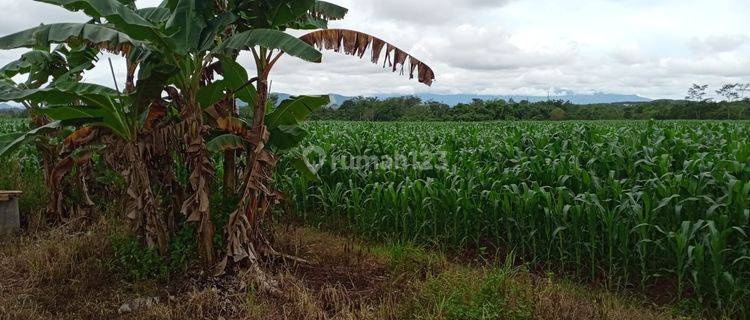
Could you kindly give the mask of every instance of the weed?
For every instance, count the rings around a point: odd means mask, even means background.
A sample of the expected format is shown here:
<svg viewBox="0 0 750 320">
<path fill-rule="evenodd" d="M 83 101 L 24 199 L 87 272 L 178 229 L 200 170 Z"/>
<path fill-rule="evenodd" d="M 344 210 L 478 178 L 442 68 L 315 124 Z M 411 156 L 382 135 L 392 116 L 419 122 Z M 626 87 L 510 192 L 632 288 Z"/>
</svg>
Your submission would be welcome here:
<svg viewBox="0 0 750 320">
<path fill-rule="evenodd" d="M 156 248 L 145 247 L 140 240 L 130 234 L 118 233 L 110 235 L 110 239 L 114 252 L 113 262 L 110 267 L 125 274 L 129 280 L 167 280 L 176 275 L 183 273 L 196 259 L 195 231 L 193 227 L 180 228 L 180 232 L 171 238 L 169 244 L 169 257 L 162 257 Z"/>
</svg>

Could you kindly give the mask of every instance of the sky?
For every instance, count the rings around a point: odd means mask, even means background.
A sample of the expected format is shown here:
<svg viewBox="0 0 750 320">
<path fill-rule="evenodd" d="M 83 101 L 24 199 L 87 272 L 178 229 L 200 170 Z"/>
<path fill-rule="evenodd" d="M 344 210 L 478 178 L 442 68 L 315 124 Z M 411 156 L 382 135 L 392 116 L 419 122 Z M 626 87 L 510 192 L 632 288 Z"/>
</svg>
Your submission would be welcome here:
<svg viewBox="0 0 750 320">
<path fill-rule="evenodd" d="M 553 95 L 569 92 L 582 94 L 597 92 L 639 95 L 650 98 L 683 98 L 692 83 L 708 84 L 715 90 L 724 83 L 750 82 L 750 1 L 743 0 L 412 0 L 327 0 L 350 9 L 347 19 L 331 23 L 330 27 L 352 29 L 372 34 L 392 43 L 419 58 L 434 69 L 437 79 L 431 88 L 363 60 L 341 54 L 324 52 L 323 64 L 311 64 L 292 57 L 283 58 L 272 74 L 272 91 L 295 94 L 316 94 L 337 93 L 346 95 L 436 93 L 446 94 Z M 52 5 L 25 0 L 0 0 L 0 12 L 6 13 L 0 21 L 0 35 L 5 35 L 44 23 L 85 21 L 83 16 Z M 96 68 L 85 75 L 86 81 L 111 85 L 112 79 L 107 62 L 108 56 L 103 56 Z M 0 51 L 0 66 L 16 59 L 24 50 Z M 119 79 L 123 79 L 124 63 L 117 57 L 112 57 Z M 155 6 L 160 0 L 137 0 L 138 7 Z M 248 56 L 240 56 L 240 62 L 247 67 L 253 66 Z"/>
</svg>

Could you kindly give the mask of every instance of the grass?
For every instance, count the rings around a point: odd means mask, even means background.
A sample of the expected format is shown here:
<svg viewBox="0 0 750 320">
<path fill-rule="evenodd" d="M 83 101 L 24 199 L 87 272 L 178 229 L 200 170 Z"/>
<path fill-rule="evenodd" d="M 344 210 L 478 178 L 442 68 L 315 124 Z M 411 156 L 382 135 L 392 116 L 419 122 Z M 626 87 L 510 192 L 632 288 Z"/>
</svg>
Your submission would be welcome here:
<svg viewBox="0 0 750 320">
<path fill-rule="evenodd" d="M 616 295 L 605 290 L 582 286 L 563 279 L 557 279 L 551 274 L 543 276 L 529 272 L 527 268 L 514 264 L 515 258 L 512 254 L 501 263 L 487 261 L 467 264 L 459 259 L 452 261 L 444 255 L 407 244 L 401 245 L 374 246 L 371 250 L 377 256 L 385 259 L 391 271 L 398 275 L 398 281 L 410 283 L 407 299 L 399 305 L 400 311 L 398 318 L 409 319 L 677 319 L 681 317 L 673 308 L 646 304 L 643 300 Z"/>
<path fill-rule="evenodd" d="M 532 317 L 532 298 L 529 292 L 511 280 L 519 273 L 511 263 L 497 267 L 490 266 L 477 270 L 462 268 L 455 269 L 427 278 L 422 293 L 415 302 L 415 309 L 410 313 L 419 319 L 527 319 Z"/>
<path fill-rule="evenodd" d="M 305 227 L 276 227 L 275 246 L 284 252 L 306 259 L 309 264 L 280 259 L 269 262 L 268 268 L 274 271 L 288 297 L 282 300 L 257 294 L 252 288 L 252 283 L 241 274 L 221 280 L 203 280 L 189 269 L 185 275 L 165 280 L 136 279 L 110 264 L 118 256 L 108 235 L 119 233 L 116 224 L 102 219 L 90 226 L 67 226 L 0 240 L 0 272 L 4 277 L 0 291 L 0 319 L 71 319 L 94 318 L 153 319 L 318 319 L 328 318 L 361 319 L 550 319 L 566 316 L 571 319 L 591 318 L 595 314 L 616 315 L 631 319 L 665 319 L 671 314 L 606 293 L 590 293 L 586 288 L 536 276 L 512 264 L 475 266 L 452 262 L 446 256 L 407 244 L 378 245 L 365 243 Z M 122 315 L 117 313 L 120 304 L 157 296 L 160 302 L 149 308 Z"/>
<path fill-rule="evenodd" d="M 0 292 L 0 313 L 6 319 L 39 319 L 76 314 L 81 317 L 94 317 L 103 303 L 102 298 L 112 300 L 117 281 L 104 266 L 107 258 L 111 253 L 106 241 L 101 241 L 100 235 L 105 232 L 101 227 L 87 232 L 65 228 L 43 231 L 28 235 L 24 235 L 17 239 L 8 239 L 0 243 L 0 271 L 3 275 L 3 283 Z"/>
</svg>

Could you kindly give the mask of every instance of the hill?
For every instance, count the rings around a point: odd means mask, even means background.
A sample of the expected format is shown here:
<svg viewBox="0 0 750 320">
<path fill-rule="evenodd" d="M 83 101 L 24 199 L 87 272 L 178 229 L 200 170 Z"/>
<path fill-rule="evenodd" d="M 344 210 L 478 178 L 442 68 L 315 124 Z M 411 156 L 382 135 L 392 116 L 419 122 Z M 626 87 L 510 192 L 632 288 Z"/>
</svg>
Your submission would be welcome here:
<svg viewBox="0 0 750 320">
<path fill-rule="evenodd" d="M 20 109 L 19 107 L 5 103 L 0 103 L 0 110 L 5 109 Z"/>
</svg>

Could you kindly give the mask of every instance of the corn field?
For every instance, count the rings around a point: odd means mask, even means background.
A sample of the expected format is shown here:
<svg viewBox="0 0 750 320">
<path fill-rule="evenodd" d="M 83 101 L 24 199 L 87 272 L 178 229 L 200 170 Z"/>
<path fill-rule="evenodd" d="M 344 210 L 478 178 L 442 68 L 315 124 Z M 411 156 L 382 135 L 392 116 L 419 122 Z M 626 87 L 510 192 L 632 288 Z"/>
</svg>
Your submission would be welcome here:
<svg viewBox="0 0 750 320">
<path fill-rule="evenodd" d="M 19 119 L 10 118 L 6 119 L 0 118 L 0 134 L 13 132 L 25 130 L 28 128 L 26 121 Z"/>
<path fill-rule="evenodd" d="M 602 282 L 611 287 L 640 289 L 646 292 L 657 290 L 716 308 L 730 315 L 746 315 L 750 296 L 750 243 L 746 234 L 750 231 L 750 122 L 537 122 L 460 124 L 456 123 L 396 123 L 312 122 L 305 126 L 310 133 L 300 150 L 317 147 L 325 151 L 316 179 L 293 169 L 293 156 L 286 156 L 275 179 L 286 192 L 293 218 L 309 223 L 351 232 L 376 241 L 412 242 L 454 251 L 466 250 L 514 252 L 529 262 L 585 281 Z M 374 162 L 351 166 L 351 159 L 379 159 L 400 155 L 409 160 L 402 166 L 389 166 Z M 27 170 L 39 166 L 30 147 L 15 156 Z M 25 121 L 0 119 L 0 133 L 23 129 L 27 125 Z"/>
<path fill-rule="evenodd" d="M 30 170 L 39 170 L 39 161 L 37 158 L 37 153 L 33 146 L 27 145 L 26 146 L 22 146 L 21 151 L 14 155 L 12 159 Z M 0 118 L 0 135 L 21 131 L 24 131 L 29 129 L 28 121 L 24 119 L 10 118 Z M 0 159 L 4 160 L 1 156 Z"/>
<path fill-rule="evenodd" d="M 666 290 L 669 294 L 723 310 L 729 314 L 747 315 L 750 298 L 750 244 L 748 240 L 750 209 L 750 124 L 742 122 L 675 122 L 507 123 L 462 124 L 452 123 L 365 123 L 311 122 L 306 147 L 316 146 L 326 151 L 317 179 L 301 176 L 290 169 L 278 177 L 290 197 L 296 218 L 312 224 L 334 226 L 374 240 L 414 242 L 447 249 L 494 248 L 518 254 L 534 264 L 583 279 L 620 287 L 637 287 L 644 291 Z M 348 158 L 401 154 L 442 154 L 446 168 L 374 165 L 352 168 L 342 165 Z M 437 162 L 438 157 L 419 162 Z"/>
</svg>

